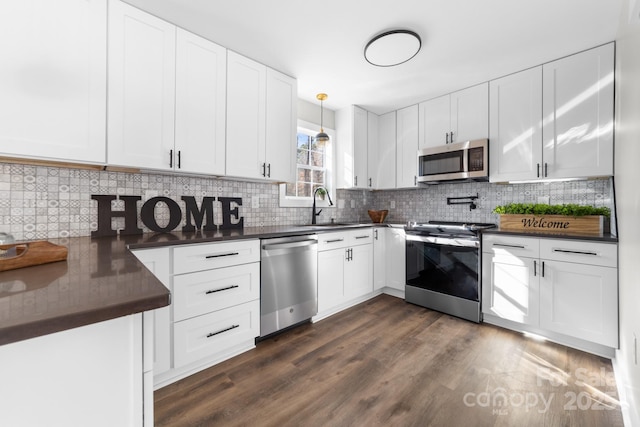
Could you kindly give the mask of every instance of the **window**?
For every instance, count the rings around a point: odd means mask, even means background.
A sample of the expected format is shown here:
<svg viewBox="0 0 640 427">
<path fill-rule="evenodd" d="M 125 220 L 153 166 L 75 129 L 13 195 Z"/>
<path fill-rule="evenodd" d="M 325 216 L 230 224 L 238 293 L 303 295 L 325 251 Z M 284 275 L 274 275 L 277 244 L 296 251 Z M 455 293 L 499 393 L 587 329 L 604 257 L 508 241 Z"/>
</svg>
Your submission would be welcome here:
<svg viewBox="0 0 640 427">
<path fill-rule="evenodd" d="M 313 191 L 320 186 L 325 186 L 326 180 L 326 173 L 325 144 L 319 144 L 314 141 L 314 137 L 307 132 L 299 130 L 297 136 L 297 179 L 296 183 L 290 183 L 286 184 L 286 197 L 312 197 Z"/>
<path fill-rule="evenodd" d="M 334 195 L 332 184 L 332 174 L 333 168 L 332 145 L 334 138 L 333 130 L 325 129 L 331 139 L 322 145 L 314 141 L 314 137 L 319 131 L 319 126 L 302 121 L 298 121 L 296 152 L 296 159 L 297 163 L 295 183 L 288 183 L 280 185 L 280 207 L 300 207 L 311 206 L 313 193 L 317 187 L 321 186 L 330 190 L 332 198 Z M 317 205 L 324 206 L 328 204 L 322 201 L 322 197 L 318 195 Z"/>
</svg>

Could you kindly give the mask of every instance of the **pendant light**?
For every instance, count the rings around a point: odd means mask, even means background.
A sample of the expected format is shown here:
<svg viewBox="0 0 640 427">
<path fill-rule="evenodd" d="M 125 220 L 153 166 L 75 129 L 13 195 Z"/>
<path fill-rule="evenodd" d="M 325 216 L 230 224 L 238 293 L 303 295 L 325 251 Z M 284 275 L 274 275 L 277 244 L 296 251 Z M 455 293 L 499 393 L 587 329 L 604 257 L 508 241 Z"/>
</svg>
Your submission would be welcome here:
<svg viewBox="0 0 640 427">
<path fill-rule="evenodd" d="M 318 143 L 323 144 L 329 141 L 330 138 L 329 138 L 328 134 L 324 132 L 323 125 L 323 101 L 325 101 L 328 97 L 328 95 L 324 93 L 320 93 L 316 95 L 316 97 L 320 102 L 321 106 L 321 116 L 320 131 L 315 137 L 315 142 Z"/>
</svg>

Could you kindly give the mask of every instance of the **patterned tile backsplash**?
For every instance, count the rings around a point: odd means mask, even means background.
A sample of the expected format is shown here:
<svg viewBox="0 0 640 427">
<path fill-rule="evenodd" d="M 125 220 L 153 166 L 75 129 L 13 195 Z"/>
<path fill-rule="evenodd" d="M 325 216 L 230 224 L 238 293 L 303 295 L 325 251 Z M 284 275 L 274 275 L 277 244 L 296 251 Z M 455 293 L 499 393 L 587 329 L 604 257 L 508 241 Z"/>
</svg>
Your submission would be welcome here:
<svg viewBox="0 0 640 427">
<path fill-rule="evenodd" d="M 182 205 L 180 196 L 194 196 L 199 204 L 204 196 L 242 197 L 243 205 L 238 209 L 246 227 L 303 224 L 310 221 L 310 208 L 279 208 L 279 186 L 274 184 L 238 181 L 213 178 L 142 173 L 128 173 L 0 163 L 0 231 L 12 233 L 17 240 L 45 239 L 61 237 L 87 236 L 97 228 L 97 202 L 91 199 L 92 194 L 105 194 L 141 196 L 143 200 L 156 196 L 167 196 Z M 404 223 L 409 220 L 422 221 L 433 219 L 457 221 L 497 222 L 497 215 L 490 213 L 496 205 L 512 202 L 537 202 L 540 197 L 547 196 L 552 204 L 572 203 L 588 205 L 613 207 L 613 193 L 611 180 L 594 180 L 533 184 L 501 185 L 482 183 L 441 184 L 418 189 L 385 191 L 337 190 L 336 208 L 325 208 L 318 221 L 327 223 L 331 217 L 339 221 L 369 221 L 366 209 L 390 209 L 386 222 Z M 461 197 L 478 194 L 477 209 L 470 211 L 467 205 L 446 205 L 446 197 Z M 156 210 L 156 221 L 162 225 L 168 218 L 168 209 L 159 204 Z M 124 226 L 122 217 L 113 220 L 114 229 Z M 221 223 L 221 209 L 216 209 L 216 225 Z M 113 210 L 123 209 L 122 202 L 116 201 Z M 252 206 L 252 200 L 257 200 L 259 206 Z"/>
</svg>

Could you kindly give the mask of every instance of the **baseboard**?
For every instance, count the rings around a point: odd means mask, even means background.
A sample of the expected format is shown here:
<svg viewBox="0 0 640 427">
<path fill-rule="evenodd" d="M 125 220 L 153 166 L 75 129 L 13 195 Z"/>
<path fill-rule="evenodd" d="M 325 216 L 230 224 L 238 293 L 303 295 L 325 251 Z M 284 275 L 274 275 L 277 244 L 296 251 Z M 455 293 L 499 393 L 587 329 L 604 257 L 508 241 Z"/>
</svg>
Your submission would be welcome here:
<svg viewBox="0 0 640 427">
<path fill-rule="evenodd" d="M 619 351 L 618 349 L 615 359 L 612 359 L 612 365 L 616 382 L 624 426 L 629 427 L 640 427 L 640 415 L 637 408 L 639 407 L 640 402 L 633 402 L 633 395 L 627 388 L 627 379 L 630 378 L 628 373 L 626 367 L 619 363 L 620 357 L 618 357 Z"/>
<path fill-rule="evenodd" d="M 382 293 L 393 296 L 402 299 L 406 298 L 405 297 L 405 292 L 403 288 L 403 290 L 399 290 L 395 288 L 387 287 L 382 288 Z"/>
</svg>

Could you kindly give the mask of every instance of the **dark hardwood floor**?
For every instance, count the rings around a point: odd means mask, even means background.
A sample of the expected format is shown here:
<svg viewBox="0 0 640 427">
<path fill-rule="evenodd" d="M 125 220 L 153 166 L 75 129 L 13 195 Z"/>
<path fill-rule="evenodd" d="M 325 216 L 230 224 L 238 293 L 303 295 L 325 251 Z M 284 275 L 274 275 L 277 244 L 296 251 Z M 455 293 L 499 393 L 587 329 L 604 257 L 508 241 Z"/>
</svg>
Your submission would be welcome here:
<svg viewBox="0 0 640 427">
<path fill-rule="evenodd" d="M 622 418 L 611 363 L 606 359 L 548 342 L 539 342 L 516 333 L 486 324 L 479 325 L 410 304 L 390 296 L 382 295 L 314 324 L 306 324 L 259 343 L 257 348 L 155 392 L 155 422 L 157 426 L 581 426 L 622 426 Z"/>
</svg>

